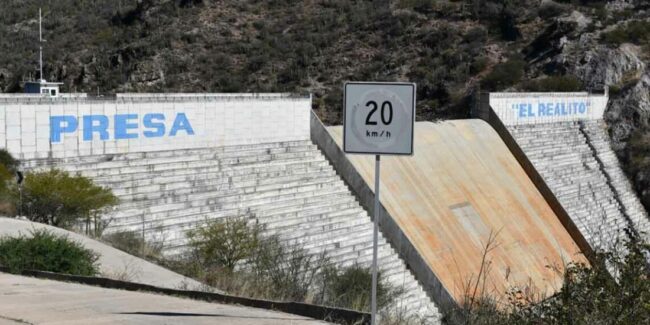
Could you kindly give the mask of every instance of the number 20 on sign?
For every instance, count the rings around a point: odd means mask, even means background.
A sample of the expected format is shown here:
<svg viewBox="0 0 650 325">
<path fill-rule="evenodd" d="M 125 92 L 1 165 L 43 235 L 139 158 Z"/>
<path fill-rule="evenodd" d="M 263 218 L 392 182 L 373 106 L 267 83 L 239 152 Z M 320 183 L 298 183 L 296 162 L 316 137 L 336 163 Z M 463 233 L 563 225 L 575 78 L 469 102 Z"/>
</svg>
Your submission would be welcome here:
<svg viewBox="0 0 650 325">
<path fill-rule="evenodd" d="M 344 152 L 349 153 L 391 155 L 413 155 L 413 130 L 415 106 L 415 94 L 416 86 L 412 83 L 353 82 L 347 82 L 344 87 Z"/>
</svg>

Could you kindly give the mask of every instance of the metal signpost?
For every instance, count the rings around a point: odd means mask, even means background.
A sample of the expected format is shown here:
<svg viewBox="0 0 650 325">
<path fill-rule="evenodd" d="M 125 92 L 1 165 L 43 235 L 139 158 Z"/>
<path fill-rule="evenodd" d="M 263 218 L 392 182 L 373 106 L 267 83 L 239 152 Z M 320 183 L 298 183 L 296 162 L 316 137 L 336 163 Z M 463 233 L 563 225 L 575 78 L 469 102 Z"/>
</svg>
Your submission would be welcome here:
<svg viewBox="0 0 650 325">
<path fill-rule="evenodd" d="M 344 133 L 343 142 L 344 152 L 354 154 L 375 154 L 375 185 L 372 281 L 371 316 L 371 324 L 376 325 L 377 299 L 377 275 L 378 267 L 377 263 L 378 247 L 378 226 L 380 203 L 379 197 L 380 179 L 380 155 L 413 155 L 414 120 L 415 116 L 416 87 L 414 83 L 355 82 L 354 82 L 347 82 L 344 86 Z"/>
<path fill-rule="evenodd" d="M 22 210 L 23 202 L 22 198 L 23 186 L 24 176 L 22 172 L 18 171 L 15 172 L 16 176 L 16 181 L 18 185 L 19 193 L 19 212 L 18 216 L 22 218 Z"/>
</svg>

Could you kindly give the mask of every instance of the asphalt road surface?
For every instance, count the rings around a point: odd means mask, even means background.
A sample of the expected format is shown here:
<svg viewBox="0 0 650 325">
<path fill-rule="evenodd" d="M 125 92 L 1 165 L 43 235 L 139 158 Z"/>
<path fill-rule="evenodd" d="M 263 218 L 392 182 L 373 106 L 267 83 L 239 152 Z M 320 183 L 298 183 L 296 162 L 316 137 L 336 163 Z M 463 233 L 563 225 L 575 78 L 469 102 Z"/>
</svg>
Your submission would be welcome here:
<svg viewBox="0 0 650 325">
<path fill-rule="evenodd" d="M 267 325 L 284 324 L 288 325 L 323 324 L 328 323 L 299 316 L 278 312 L 241 306 L 212 303 L 148 293 L 124 291 L 64 282 L 53 281 L 0 273 L 0 325 L 33 324 L 207 324 L 252 324 Z"/>
</svg>

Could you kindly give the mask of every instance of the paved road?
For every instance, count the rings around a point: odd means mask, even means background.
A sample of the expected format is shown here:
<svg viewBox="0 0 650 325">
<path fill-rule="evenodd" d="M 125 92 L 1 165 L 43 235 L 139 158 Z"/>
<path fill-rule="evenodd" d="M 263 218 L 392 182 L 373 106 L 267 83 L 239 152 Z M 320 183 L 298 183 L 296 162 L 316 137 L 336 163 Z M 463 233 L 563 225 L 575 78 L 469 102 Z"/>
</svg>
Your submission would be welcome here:
<svg viewBox="0 0 650 325">
<path fill-rule="evenodd" d="M 99 264 L 101 274 L 106 277 L 134 282 L 175 289 L 200 289 L 202 284 L 192 279 L 188 278 L 142 259 L 133 256 L 100 242 L 78 234 L 59 228 L 32 222 L 10 218 L 0 217 L 0 236 L 14 236 L 20 234 L 28 234 L 33 229 L 47 229 L 57 234 L 65 235 L 69 238 L 78 242 L 82 243 L 84 247 L 92 250 L 100 254 Z"/>
<path fill-rule="evenodd" d="M 246 324 L 267 325 L 286 324 L 290 325 L 323 324 L 327 323 L 289 314 L 240 306 L 220 304 L 146 293 L 109 289 L 78 284 L 39 279 L 0 273 L 0 325 L 33 324 L 203 324 L 226 324 L 241 325 Z"/>
</svg>

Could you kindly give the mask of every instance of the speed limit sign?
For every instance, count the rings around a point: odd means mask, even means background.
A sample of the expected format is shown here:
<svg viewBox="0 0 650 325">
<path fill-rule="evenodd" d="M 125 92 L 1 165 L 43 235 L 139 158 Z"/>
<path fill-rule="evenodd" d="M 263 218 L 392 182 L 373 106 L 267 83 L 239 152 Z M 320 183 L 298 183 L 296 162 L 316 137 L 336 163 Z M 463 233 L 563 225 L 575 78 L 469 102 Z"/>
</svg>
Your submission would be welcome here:
<svg viewBox="0 0 650 325">
<path fill-rule="evenodd" d="M 376 325 L 377 305 L 378 255 L 378 232 L 380 213 L 380 155 L 413 155 L 415 100 L 416 85 L 412 83 L 354 82 L 347 82 L 344 86 L 344 135 L 343 142 L 344 152 L 358 154 L 375 154 L 375 164 L 374 217 L 371 308 L 371 325 Z"/>
<path fill-rule="evenodd" d="M 413 141 L 416 85 L 412 83 L 355 82 L 347 82 L 344 87 L 344 149 L 345 153 L 392 155 L 413 155 Z"/>
</svg>

